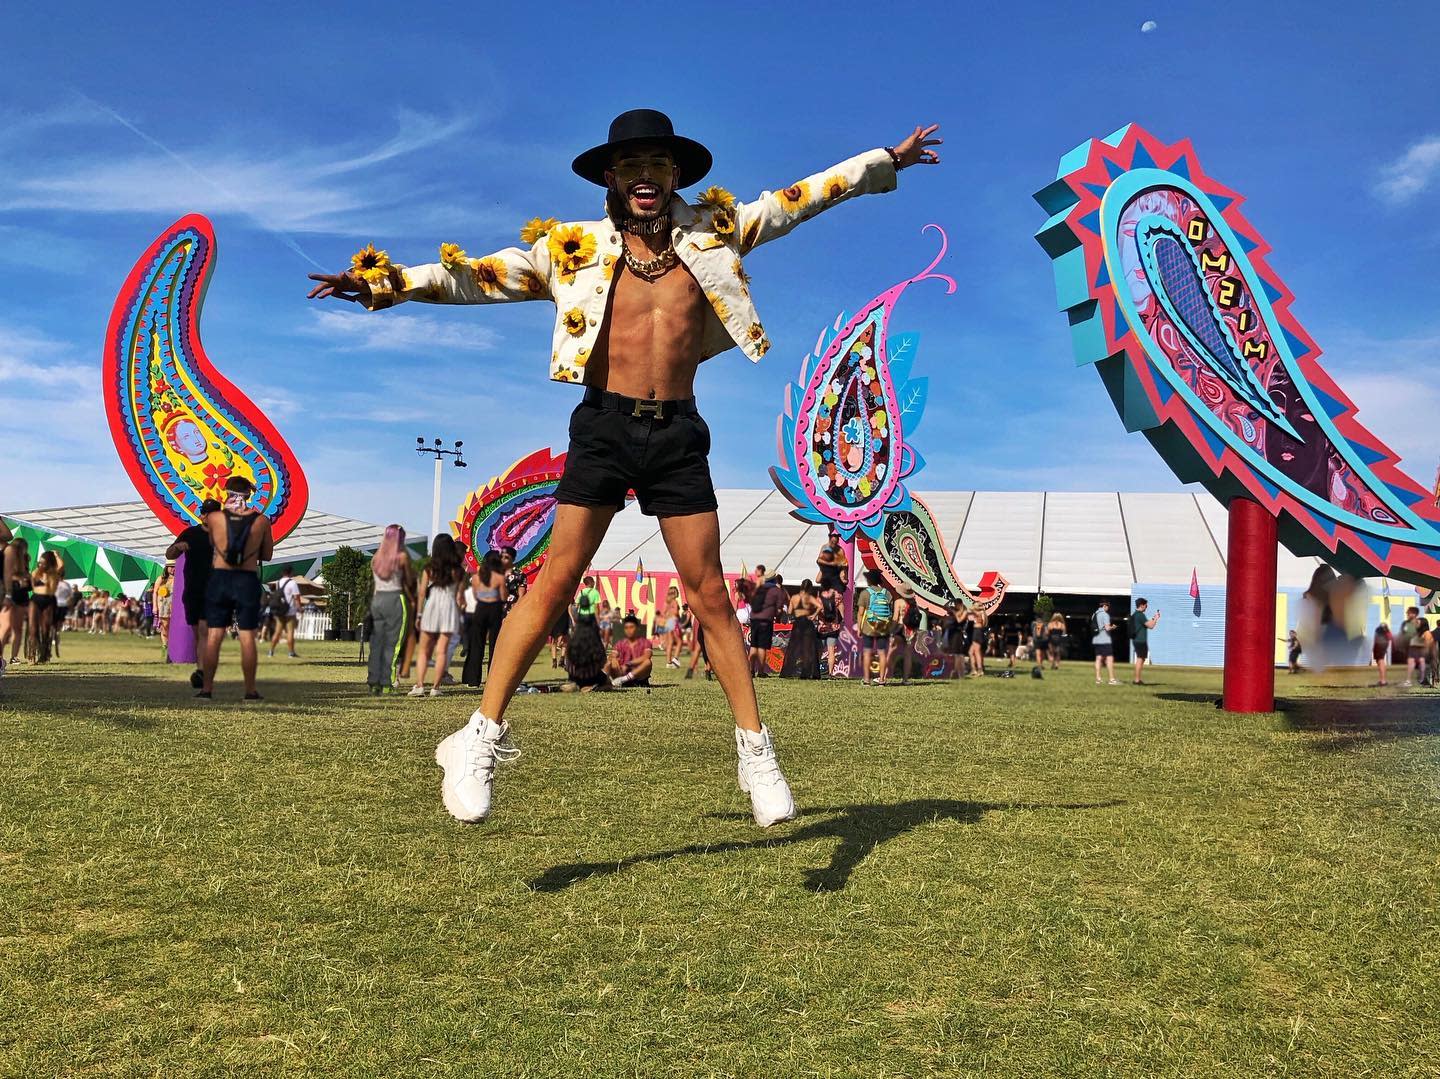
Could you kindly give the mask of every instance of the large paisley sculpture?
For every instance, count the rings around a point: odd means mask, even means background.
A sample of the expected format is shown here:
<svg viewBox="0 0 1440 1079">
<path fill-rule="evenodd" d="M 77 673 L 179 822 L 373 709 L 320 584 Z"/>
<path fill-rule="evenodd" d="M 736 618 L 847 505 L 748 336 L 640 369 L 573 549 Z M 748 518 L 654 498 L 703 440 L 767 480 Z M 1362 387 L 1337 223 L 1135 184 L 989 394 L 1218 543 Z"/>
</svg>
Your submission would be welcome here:
<svg viewBox="0 0 1440 1079">
<path fill-rule="evenodd" d="M 566 454 L 553 455 L 548 448 L 541 448 L 519 459 L 500 474 L 488 480 L 460 506 L 451 528 L 464 544 L 466 569 L 474 573 L 487 552 L 510 547 L 516 551 L 516 566 L 532 582 L 547 557 L 556 509 L 554 493 L 563 472 Z"/>
<path fill-rule="evenodd" d="M 198 521 L 201 502 L 221 496 L 227 478 L 240 474 L 255 484 L 254 506 L 269 516 L 276 541 L 284 538 L 304 516 L 308 500 L 307 482 L 296 457 L 260 409 L 214 368 L 204 352 L 199 335 L 200 310 L 215 261 L 215 241 L 211 223 L 201 215 L 188 215 L 175 223 L 150 245 L 131 271 L 114 304 L 107 331 L 103 357 L 103 382 L 107 419 L 123 465 L 140 494 L 159 518 L 175 533 Z"/>
<path fill-rule="evenodd" d="M 1241 196 L 1206 175 L 1188 141 L 1167 145 L 1133 124 L 1102 140 L 1089 140 L 1062 159 L 1057 179 L 1035 196 L 1051 217 L 1035 235 L 1053 261 L 1059 304 L 1068 316 L 1077 363 L 1095 364 L 1128 430 L 1143 432 L 1182 481 L 1203 483 L 1223 503 L 1239 497 L 1255 501 L 1279 520 L 1279 539 L 1298 555 L 1317 555 L 1356 575 L 1385 574 L 1432 587 L 1440 583 L 1440 515 L 1431 492 L 1399 470 L 1397 456 L 1357 420 L 1355 407 L 1319 364 L 1320 350 L 1290 311 L 1291 293 L 1265 260 L 1269 247 L 1239 211 Z"/>
<path fill-rule="evenodd" d="M 971 609 L 992 610 L 1002 601 L 1007 583 L 999 573 L 987 573 L 980 592 L 972 593 L 955 575 L 944 540 L 928 507 L 910 492 L 905 481 L 923 467 L 923 460 L 906 439 L 920 423 L 928 395 L 928 379 L 910 377 L 919 335 L 889 335 L 889 320 L 895 304 L 909 286 L 921 280 L 941 280 L 953 294 L 957 284 L 947 275 L 934 272 L 948 250 L 945 232 L 936 225 L 926 225 L 940 235 L 940 252 L 924 270 L 875 297 L 847 322 L 843 313 L 821 334 L 812 353 L 803 361 L 798 381 L 787 386 L 784 411 L 777 424 L 781 466 L 769 469 L 774 483 L 794 507 L 794 517 L 815 524 L 833 524 L 847 541 L 852 539 L 893 585 L 910 584 L 921 607 L 942 615 L 957 601 Z"/>
</svg>

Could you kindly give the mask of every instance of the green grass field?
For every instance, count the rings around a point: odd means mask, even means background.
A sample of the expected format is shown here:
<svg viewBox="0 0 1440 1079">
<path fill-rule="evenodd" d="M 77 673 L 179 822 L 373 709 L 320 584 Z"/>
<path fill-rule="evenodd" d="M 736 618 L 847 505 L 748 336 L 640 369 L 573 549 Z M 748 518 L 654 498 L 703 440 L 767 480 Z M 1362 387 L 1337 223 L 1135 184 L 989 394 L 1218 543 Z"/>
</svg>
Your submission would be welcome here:
<svg viewBox="0 0 1440 1079">
<path fill-rule="evenodd" d="M 510 715 L 524 756 L 499 770 L 493 819 L 467 828 L 442 811 L 432 746 L 476 705 L 472 692 L 423 701 L 367 697 L 351 644 L 307 645 L 303 661 L 261 661 L 263 705 L 240 704 L 232 644 L 214 704 L 202 707 L 152 643 L 66 636 L 63 663 L 10 672 L 0 686 L 0 1075 L 672 1076 L 1433 1075 L 1440 1073 L 1437 864 L 1440 697 L 1280 678 L 1286 707 L 1274 716 L 1232 717 L 1213 708 L 1219 674 L 1155 669 L 1152 687 L 1097 687 L 1081 663 L 1056 676 L 866 691 L 856 684 L 760 683 L 761 700 L 805 816 L 762 833 L 735 785 L 730 722 L 718 686 L 673 678 L 647 693 L 519 696 Z"/>
</svg>

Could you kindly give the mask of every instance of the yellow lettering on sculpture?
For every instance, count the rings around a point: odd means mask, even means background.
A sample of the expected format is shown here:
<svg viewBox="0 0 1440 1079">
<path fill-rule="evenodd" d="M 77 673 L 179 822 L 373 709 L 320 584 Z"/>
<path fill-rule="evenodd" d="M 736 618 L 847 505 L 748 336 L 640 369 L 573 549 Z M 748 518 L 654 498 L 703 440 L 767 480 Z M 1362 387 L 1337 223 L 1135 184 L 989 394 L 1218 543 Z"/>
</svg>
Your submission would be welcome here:
<svg viewBox="0 0 1440 1079">
<path fill-rule="evenodd" d="M 1222 280 L 1217 291 L 1217 303 L 1226 308 L 1234 307 L 1239 290 L 1239 284 L 1235 279 L 1227 278 Z"/>
<path fill-rule="evenodd" d="M 1218 254 L 1213 255 L 1207 252 L 1202 252 L 1200 257 L 1202 270 L 1224 272 L 1228 270 L 1230 261 L 1228 253 L 1223 251 Z"/>
<path fill-rule="evenodd" d="M 1261 340 L 1249 340 L 1244 343 L 1242 350 L 1244 357 L 1248 359 L 1258 359 L 1263 360 L 1268 354 L 1268 342 Z"/>
<path fill-rule="evenodd" d="M 1192 242 L 1197 244 L 1205 240 L 1208 234 L 1208 227 L 1207 222 L 1202 218 L 1198 217 L 1191 220 L 1187 228 L 1187 236 Z"/>
</svg>

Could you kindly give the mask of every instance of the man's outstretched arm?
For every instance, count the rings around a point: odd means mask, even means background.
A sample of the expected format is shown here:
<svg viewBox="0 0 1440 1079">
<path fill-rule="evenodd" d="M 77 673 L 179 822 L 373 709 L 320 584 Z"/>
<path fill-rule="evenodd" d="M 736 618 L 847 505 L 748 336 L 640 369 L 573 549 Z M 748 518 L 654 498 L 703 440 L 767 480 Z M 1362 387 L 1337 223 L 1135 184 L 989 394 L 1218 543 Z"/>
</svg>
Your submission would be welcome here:
<svg viewBox="0 0 1440 1079">
<path fill-rule="evenodd" d="M 307 298 L 338 298 L 360 303 L 369 310 L 383 309 L 408 300 L 444 304 L 480 304 L 549 299 L 550 254 L 546 236 L 542 233 L 530 247 L 511 247 L 480 258 L 471 258 L 455 244 L 442 244 L 439 263 L 410 266 L 389 263 L 384 252 L 364 251 L 356 256 L 357 266 L 338 275 L 311 274 L 309 279 L 318 282 Z M 378 263 L 368 267 L 359 263 Z"/>
<path fill-rule="evenodd" d="M 895 190 L 897 171 L 915 164 L 939 164 L 939 154 L 932 147 L 940 145 L 944 140 L 932 137 L 940 125 L 925 126 L 917 126 L 910 135 L 892 149 L 875 149 L 859 155 L 774 192 L 766 191 L 756 201 L 740 204 L 736 211 L 741 254 L 745 254 L 762 244 L 785 234 L 802 222 L 831 207 L 858 195 Z"/>
</svg>

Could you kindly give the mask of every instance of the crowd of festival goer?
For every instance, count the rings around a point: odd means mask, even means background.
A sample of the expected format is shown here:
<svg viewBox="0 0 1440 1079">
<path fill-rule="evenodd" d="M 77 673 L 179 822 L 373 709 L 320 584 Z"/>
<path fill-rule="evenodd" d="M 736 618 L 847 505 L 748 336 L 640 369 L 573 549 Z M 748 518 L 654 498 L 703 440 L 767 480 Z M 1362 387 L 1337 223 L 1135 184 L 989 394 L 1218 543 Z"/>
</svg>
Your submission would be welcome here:
<svg viewBox="0 0 1440 1079">
<path fill-rule="evenodd" d="M 1076 653 L 1094 656 L 1096 682 L 1115 684 L 1115 637 L 1128 639 L 1137 685 L 1148 660 L 1148 635 L 1160 619 L 1141 598 L 1130 612 L 1112 616 L 1105 600 L 1087 621 L 1079 647 L 1072 648 L 1070 621 L 1061 612 L 991 616 L 958 603 L 941 617 L 922 608 L 909 586 L 892 587 L 876 570 L 862 570 L 852 589 L 851 570 L 840 535 L 832 530 L 816 557 L 816 575 L 792 586 L 761 564 L 734 579 L 732 598 L 755 678 L 859 678 L 864 686 L 1012 673 L 1023 665 L 1037 678 Z M 44 550 L 37 556 L 0 521 L 0 674 L 12 663 L 44 664 L 61 653 L 61 632 L 156 637 L 167 655 L 172 621 L 190 627 L 197 661 L 190 683 L 206 698 L 222 640 L 239 638 L 248 699 L 260 699 L 253 682 L 256 642 L 296 659 L 297 628 L 304 604 L 301 580 L 288 568 L 268 587 L 259 582 L 259 564 L 268 553 L 268 523 L 250 531 L 257 515 L 244 504 L 249 492 L 236 488 L 225 502 L 206 500 L 202 522 L 184 530 L 166 552 L 167 562 L 154 582 L 135 596 L 75 585 L 60 551 Z M 376 695 L 409 688 L 410 697 L 439 696 L 446 685 L 482 686 L 504 619 L 528 587 L 512 549 L 488 553 L 473 573 L 464 567 L 464 550 L 448 535 L 437 536 L 421 564 L 412 563 L 401 526 L 390 525 L 370 563 L 374 587 L 365 624 L 369 689 Z M 594 576 L 586 576 L 573 602 L 557 619 L 549 634 L 550 663 L 571 690 L 648 686 L 656 665 L 711 679 L 703 629 L 675 585 L 668 586 L 652 612 L 619 609 L 600 593 Z M 1405 664 L 1405 685 L 1440 685 L 1440 633 L 1412 606 L 1396 633 L 1383 621 L 1373 633 L 1371 663 L 1385 687 L 1389 666 Z M 1301 641 L 1293 630 L 1285 639 L 1291 672 L 1300 671 Z M 857 643 L 858 672 L 850 670 L 839 646 L 847 632 Z M 457 656 L 463 660 L 458 681 L 452 672 Z M 778 648 L 776 626 L 789 629 Z"/>
<path fill-rule="evenodd" d="M 852 609 L 845 609 L 851 571 L 840 536 L 832 530 L 816 559 L 816 575 L 792 589 L 762 564 L 740 574 L 732 595 L 741 632 L 748 638 L 754 676 L 805 679 L 848 676 L 838 650 L 842 631 L 849 630 L 860 643 L 860 675 L 865 686 L 932 676 L 937 648 L 949 677 L 981 677 L 988 662 L 1060 665 L 1068 639 L 1064 618 L 994 621 L 959 604 L 941 619 L 922 611 L 909 587 L 893 588 L 871 569 L 856 583 Z M 166 552 L 167 562 L 156 581 L 138 596 L 77 588 L 67 580 L 59 554 L 47 550 L 33 565 L 24 539 L 9 540 L 4 551 L 5 606 L 0 615 L 0 657 L 44 662 L 58 652 L 60 628 L 100 635 L 123 633 L 158 637 L 165 648 L 172 620 L 181 616 L 193 632 L 197 663 L 190 682 L 203 693 L 205 654 L 225 636 L 240 637 L 245 657 L 257 637 L 273 657 L 281 644 L 296 659 L 295 633 L 302 606 L 300 583 L 288 568 L 267 588 L 256 584 L 223 612 L 224 623 L 212 641 L 206 600 L 212 576 L 246 572 L 214 569 L 216 542 L 239 517 L 207 500 L 204 520 L 182 532 Z M 372 694 L 391 693 L 409 683 L 409 697 L 436 696 L 458 681 L 451 672 L 458 652 L 464 658 L 459 681 L 474 688 L 482 685 L 504 618 L 526 591 L 526 576 L 516 568 L 513 548 L 489 553 L 474 573 L 465 571 L 462 548 L 448 535 L 436 536 L 428 558 L 418 568 L 411 560 L 400 525 L 388 526 L 371 563 L 373 591 L 364 630 L 370 646 L 367 681 Z M 703 630 L 673 584 L 657 602 L 650 633 L 637 611 L 614 608 L 587 575 L 572 605 L 558 618 L 549 635 L 551 664 L 575 690 L 647 685 L 656 664 L 711 679 Z M 790 629 L 783 650 L 775 647 L 777 623 Z M 176 559 L 184 555 L 183 580 L 177 577 Z M 244 562 L 243 540 L 233 553 Z"/>
</svg>

